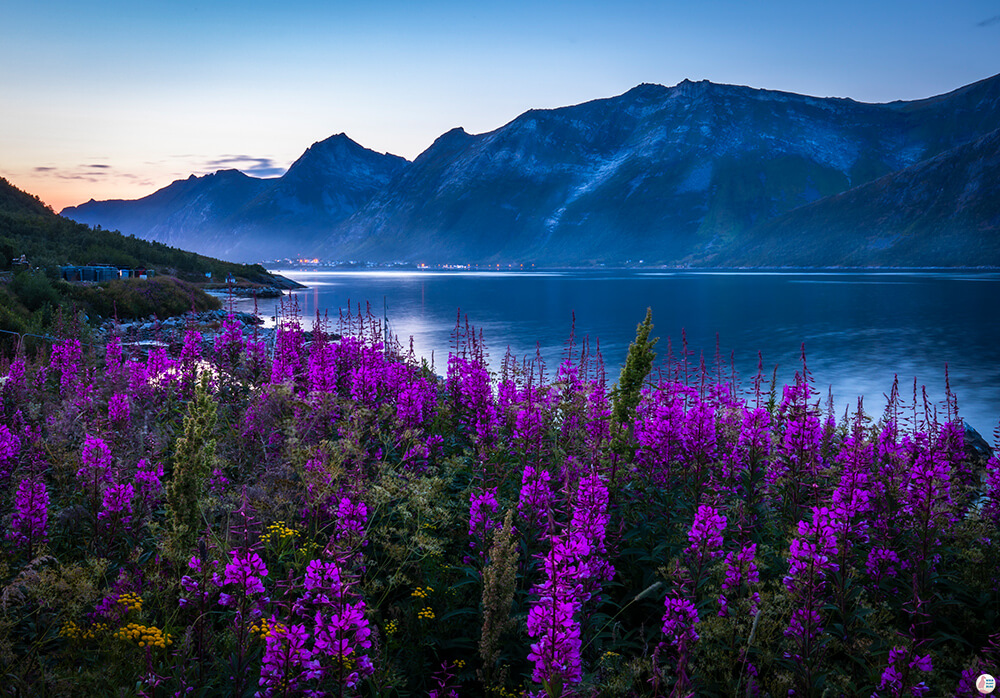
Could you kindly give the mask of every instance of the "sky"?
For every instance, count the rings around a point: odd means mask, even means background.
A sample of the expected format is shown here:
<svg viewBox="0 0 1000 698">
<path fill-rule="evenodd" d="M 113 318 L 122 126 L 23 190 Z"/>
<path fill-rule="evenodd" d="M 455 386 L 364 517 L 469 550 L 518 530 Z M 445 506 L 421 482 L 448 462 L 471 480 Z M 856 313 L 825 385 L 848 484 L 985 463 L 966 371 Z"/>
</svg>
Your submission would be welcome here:
<svg viewBox="0 0 1000 698">
<path fill-rule="evenodd" d="M 365 147 L 413 159 L 441 134 L 459 125 L 472 134 L 495 130 L 530 108 L 553 108 L 620 94 L 643 81 L 671 86 L 686 78 L 871 102 L 917 99 L 941 94 L 1000 72 L 1000 0 L 841 0 L 819 4 L 794 0 L 615 0 L 460 2 L 456 0 L 285 0 L 276 3 L 257 0 L 0 0 L 0 175 L 58 210 L 91 199 L 140 198 L 180 178 L 233 167 L 260 178 L 280 175 L 311 144 L 341 131 Z"/>
</svg>

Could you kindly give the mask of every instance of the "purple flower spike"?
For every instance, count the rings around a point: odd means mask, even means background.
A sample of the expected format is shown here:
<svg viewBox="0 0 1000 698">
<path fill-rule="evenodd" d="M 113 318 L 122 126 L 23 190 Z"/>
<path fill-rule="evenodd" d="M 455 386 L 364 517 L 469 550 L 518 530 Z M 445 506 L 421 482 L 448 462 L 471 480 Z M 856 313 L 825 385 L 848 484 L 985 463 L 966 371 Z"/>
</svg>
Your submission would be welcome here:
<svg viewBox="0 0 1000 698">
<path fill-rule="evenodd" d="M 251 551 L 241 558 L 237 553 L 233 556 L 232 561 L 225 567 L 223 585 L 236 585 L 247 595 L 266 592 L 261 578 L 267 576 L 268 571 L 263 561 L 256 552 Z"/>
<path fill-rule="evenodd" d="M 723 535 L 727 522 L 727 518 L 719 514 L 715 508 L 705 505 L 699 505 L 691 530 L 687 533 L 690 544 L 687 551 L 703 560 L 706 556 L 713 558 L 718 557 L 721 553 L 720 549 L 723 543 Z"/>
<path fill-rule="evenodd" d="M 663 616 L 662 632 L 670 643 L 676 647 L 684 646 L 689 647 L 700 638 L 694 628 L 699 621 L 698 613 L 694 603 L 687 599 L 669 596 L 665 599 L 665 612 Z"/>
<path fill-rule="evenodd" d="M 17 545 L 26 548 L 30 558 L 35 546 L 45 542 L 48 517 L 49 496 L 45 483 L 39 478 L 26 478 L 19 483 L 15 496 L 15 510 L 7 537 Z"/>
</svg>

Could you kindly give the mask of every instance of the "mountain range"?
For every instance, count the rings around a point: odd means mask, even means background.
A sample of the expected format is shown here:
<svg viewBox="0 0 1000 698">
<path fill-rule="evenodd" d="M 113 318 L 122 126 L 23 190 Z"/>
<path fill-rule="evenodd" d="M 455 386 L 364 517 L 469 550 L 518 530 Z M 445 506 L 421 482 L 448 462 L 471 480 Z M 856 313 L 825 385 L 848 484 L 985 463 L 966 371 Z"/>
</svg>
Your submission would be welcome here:
<svg viewBox="0 0 1000 698">
<path fill-rule="evenodd" d="M 138 201 L 94 201 L 62 211 L 69 218 L 231 259 L 301 256 L 386 262 L 477 263 L 531 262 L 540 265 L 653 263 L 720 266 L 1000 266 L 1000 75 L 936 97 L 915 101 L 872 104 L 688 80 L 672 87 L 642 84 L 619 96 L 557 109 L 528 111 L 494 132 L 474 135 L 457 128 L 444 134 L 412 162 L 365 149 L 342 134 L 313 145 L 280 179 L 260 180 L 231 171 L 179 181 Z"/>
</svg>

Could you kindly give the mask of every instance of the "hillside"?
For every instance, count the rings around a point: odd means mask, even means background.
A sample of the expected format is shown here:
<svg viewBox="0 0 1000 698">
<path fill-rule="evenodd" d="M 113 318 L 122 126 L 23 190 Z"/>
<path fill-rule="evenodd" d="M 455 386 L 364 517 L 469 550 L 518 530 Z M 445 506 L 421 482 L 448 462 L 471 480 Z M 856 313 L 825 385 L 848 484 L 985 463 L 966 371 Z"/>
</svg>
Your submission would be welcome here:
<svg viewBox="0 0 1000 698">
<path fill-rule="evenodd" d="M 974 141 L 954 148 L 935 157 L 837 195 L 800 208 L 765 223 L 744 235 L 738 244 L 718 255 L 707 255 L 699 262 L 714 265 L 768 266 L 775 264 L 798 266 L 1000 266 L 1000 129 Z"/>
<path fill-rule="evenodd" d="M 275 280 L 263 267 L 229 263 L 102 229 L 95 229 L 59 216 L 35 197 L 20 190 L 4 179 L 0 180 L 0 329 L 21 332 L 31 329 L 37 332 L 48 326 L 59 307 L 67 311 L 84 310 L 92 319 L 117 312 L 121 318 L 154 312 L 162 316 L 179 313 L 193 306 L 199 309 L 215 307 L 219 304 L 190 282 L 206 283 L 208 274 L 220 281 L 231 275 L 252 284 L 274 285 Z M 158 275 L 155 279 L 114 282 L 108 293 L 95 295 L 92 290 L 59 281 L 59 265 L 101 264 L 154 270 Z M 13 263 L 23 255 L 27 264 Z M 161 299 L 152 305 L 146 301 L 150 298 Z"/>
</svg>

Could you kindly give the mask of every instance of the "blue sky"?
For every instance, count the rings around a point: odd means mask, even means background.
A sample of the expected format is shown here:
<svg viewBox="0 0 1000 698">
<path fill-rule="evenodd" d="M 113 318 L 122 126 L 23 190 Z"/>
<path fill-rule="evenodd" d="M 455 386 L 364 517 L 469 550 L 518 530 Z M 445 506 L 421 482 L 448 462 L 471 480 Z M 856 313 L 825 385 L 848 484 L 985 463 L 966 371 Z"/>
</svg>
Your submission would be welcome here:
<svg viewBox="0 0 1000 698">
<path fill-rule="evenodd" d="M 1000 0 L 841 0 L 837 3 L 640 0 L 555 2 L 511 0 L 473 4 L 446 0 L 367 2 L 160 0 L 136 1 L 0 0 L 4 27 L 0 61 L 0 174 L 58 209 L 93 198 L 136 198 L 184 177 L 231 166 L 262 177 L 279 174 L 312 143 L 341 131 L 368 148 L 414 158 L 442 133 L 458 125 L 473 133 L 492 131 L 528 109 L 556 107 L 619 94 L 644 81 L 672 85 L 686 78 L 877 102 L 936 95 L 1000 72 Z"/>
</svg>

